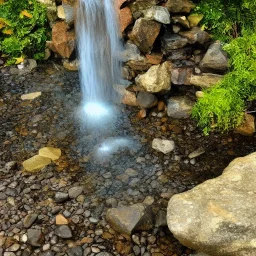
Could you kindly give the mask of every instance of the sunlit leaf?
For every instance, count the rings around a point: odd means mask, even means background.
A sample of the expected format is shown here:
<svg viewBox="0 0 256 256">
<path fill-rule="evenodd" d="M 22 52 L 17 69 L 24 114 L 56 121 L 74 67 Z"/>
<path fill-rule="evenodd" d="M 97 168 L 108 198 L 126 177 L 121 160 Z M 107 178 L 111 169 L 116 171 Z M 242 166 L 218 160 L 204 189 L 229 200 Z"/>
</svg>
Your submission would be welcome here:
<svg viewBox="0 0 256 256">
<path fill-rule="evenodd" d="M 28 18 L 32 18 L 34 16 L 27 11 L 28 10 L 24 10 L 21 12 L 21 16 L 22 15 Z"/>
<path fill-rule="evenodd" d="M 15 64 L 19 64 L 23 62 L 24 62 L 24 57 L 22 56 L 18 58 L 15 58 L 16 60 Z"/>
</svg>

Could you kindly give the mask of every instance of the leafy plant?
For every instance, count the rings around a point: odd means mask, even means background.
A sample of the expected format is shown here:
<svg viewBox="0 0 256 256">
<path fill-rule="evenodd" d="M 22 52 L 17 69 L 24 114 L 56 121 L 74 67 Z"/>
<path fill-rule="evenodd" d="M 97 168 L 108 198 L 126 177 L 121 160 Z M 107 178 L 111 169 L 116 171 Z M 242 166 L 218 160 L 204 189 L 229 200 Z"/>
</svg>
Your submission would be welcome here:
<svg viewBox="0 0 256 256">
<path fill-rule="evenodd" d="M 225 75 L 223 80 L 213 88 L 205 91 L 205 96 L 198 101 L 194 107 L 191 115 L 198 121 L 198 125 L 202 128 L 205 134 L 208 134 L 212 129 L 223 131 L 227 131 L 236 127 L 241 124 L 248 100 L 249 101 L 256 99 L 256 30 L 253 34 L 243 31 L 243 36 L 232 40 L 229 44 L 225 45 L 224 50 L 226 50 L 230 57 L 229 63 L 231 67 L 231 71 Z"/>
<path fill-rule="evenodd" d="M 42 59 L 44 56 L 45 43 L 47 39 L 48 30 L 47 25 L 46 10 L 45 6 L 39 3 L 35 0 L 6 0 L 0 4 L 0 50 L 3 54 L 8 56 L 8 64 L 12 64 L 20 62 L 25 56 L 31 57 L 37 59 Z"/>
</svg>

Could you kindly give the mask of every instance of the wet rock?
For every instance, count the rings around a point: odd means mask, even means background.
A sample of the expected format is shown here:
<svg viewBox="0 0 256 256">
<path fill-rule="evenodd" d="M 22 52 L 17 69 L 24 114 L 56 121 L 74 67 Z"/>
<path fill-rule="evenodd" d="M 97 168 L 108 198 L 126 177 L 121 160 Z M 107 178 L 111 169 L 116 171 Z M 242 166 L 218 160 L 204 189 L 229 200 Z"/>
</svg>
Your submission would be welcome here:
<svg viewBox="0 0 256 256">
<path fill-rule="evenodd" d="M 247 114 L 245 113 L 243 122 L 242 123 L 239 127 L 235 129 L 235 133 L 238 133 L 245 136 L 253 136 L 255 132 L 255 117 L 253 115 Z"/>
<path fill-rule="evenodd" d="M 147 62 L 153 65 L 157 65 L 161 63 L 163 58 L 163 54 L 161 53 L 150 53 L 152 54 L 148 54 L 146 55 L 147 61 Z"/>
<path fill-rule="evenodd" d="M 65 20 L 67 24 L 73 24 L 74 22 L 74 7 L 71 5 L 67 3 L 63 3 L 62 5 L 57 6 L 57 12 L 58 18 L 63 19 Z"/>
<path fill-rule="evenodd" d="M 58 204 L 59 203 L 66 201 L 69 197 L 68 193 L 58 192 L 55 194 L 55 200 Z"/>
<path fill-rule="evenodd" d="M 195 6 L 192 1 L 186 0 L 168 0 L 165 5 L 171 13 L 190 13 L 192 8 L 196 7 Z"/>
<path fill-rule="evenodd" d="M 161 139 L 155 138 L 152 143 L 152 148 L 165 154 L 167 154 L 173 151 L 175 147 L 175 145 L 174 141 L 170 140 Z"/>
<path fill-rule="evenodd" d="M 128 207 L 124 206 L 123 206 L 119 208 L 113 208 L 108 210 L 106 216 L 107 221 L 109 222 L 113 229 L 123 234 L 131 235 L 133 231 L 138 230 L 150 230 L 153 226 L 153 216 L 150 207 L 142 204 L 136 204 Z"/>
<path fill-rule="evenodd" d="M 205 31 L 198 27 L 193 27 L 191 30 L 187 31 L 178 32 L 180 33 L 178 34 L 186 38 L 187 38 L 189 43 L 192 44 L 198 43 L 203 45 L 204 44 L 210 40 L 210 35 Z"/>
<path fill-rule="evenodd" d="M 175 195 L 171 198 L 168 205 L 167 220 L 169 228 L 176 238 L 183 244 L 188 247 L 210 255 L 230 256 L 237 255 L 253 255 L 256 253 L 255 244 L 255 230 L 256 222 L 254 217 L 256 213 L 256 209 L 252 206 L 256 199 L 256 190 L 255 186 L 256 178 L 256 152 L 244 157 L 238 158 L 231 162 L 228 167 L 224 170 L 222 175 L 214 179 L 209 180 L 184 193 Z"/>
<path fill-rule="evenodd" d="M 220 41 L 216 41 L 209 47 L 204 57 L 200 63 L 200 69 L 205 72 L 209 72 L 213 71 L 218 72 L 223 72 L 227 71 L 228 67 L 228 59 L 226 54 L 222 49 L 221 43 Z"/>
<path fill-rule="evenodd" d="M 77 187 L 73 187 L 68 190 L 69 197 L 73 199 L 76 198 L 83 193 L 84 187 L 82 186 L 75 186 Z"/>
<path fill-rule="evenodd" d="M 66 239 L 71 238 L 72 238 L 72 232 L 70 228 L 68 228 L 70 227 L 66 225 L 62 225 L 60 226 L 55 229 L 55 233 L 58 237 Z"/>
<path fill-rule="evenodd" d="M 177 34 L 167 33 L 162 37 L 162 51 L 166 53 L 167 53 L 173 50 L 179 49 L 185 47 L 188 43 L 188 39 Z"/>
<path fill-rule="evenodd" d="M 78 246 L 71 248 L 67 250 L 67 252 L 68 256 L 83 256 L 83 248 L 81 246 Z"/>
<path fill-rule="evenodd" d="M 192 109 L 194 104 L 191 100 L 186 97 L 181 96 L 177 96 L 169 99 L 167 107 L 167 113 L 170 117 L 179 119 L 182 118 L 186 118 L 190 117 Z"/>
<path fill-rule="evenodd" d="M 41 96 L 41 92 L 32 92 L 34 93 L 25 94 L 21 95 L 21 99 L 24 100 L 32 100 L 40 96 Z"/>
<path fill-rule="evenodd" d="M 37 229 L 28 229 L 27 236 L 28 234 L 28 243 L 33 246 L 35 247 L 39 247 L 43 245 L 45 240 L 43 233 L 42 234 L 41 230 Z"/>
<path fill-rule="evenodd" d="M 132 92 L 125 90 L 125 92 L 122 98 L 122 103 L 127 105 L 134 106 L 138 106 L 136 95 L 134 92 Z"/>
<path fill-rule="evenodd" d="M 223 76 L 221 75 L 214 74 L 208 73 L 204 73 L 200 75 L 192 75 L 190 80 L 190 84 L 196 86 L 201 87 L 203 89 L 207 89 L 212 87 L 218 83 L 223 79 Z"/>
<path fill-rule="evenodd" d="M 133 21 L 132 13 L 129 7 L 125 7 L 118 11 L 119 15 L 119 19 L 120 27 L 121 32 L 125 32 L 124 31 Z"/>
<path fill-rule="evenodd" d="M 150 52 L 157 37 L 160 31 L 161 26 L 158 22 L 142 18 L 141 18 L 137 20 L 136 21 L 132 31 L 130 35 L 130 39 L 134 42 L 143 53 L 148 53 Z"/>
<path fill-rule="evenodd" d="M 170 14 L 167 8 L 160 6 L 152 6 L 151 8 L 147 9 L 144 13 L 144 17 L 148 19 L 154 20 L 164 24 L 170 24 Z"/>
<path fill-rule="evenodd" d="M 139 92 L 137 96 L 137 102 L 138 106 L 140 106 L 142 108 L 150 108 L 157 105 L 158 101 L 157 97 L 153 94 L 146 92 Z"/>
<path fill-rule="evenodd" d="M 38 216 L 38 214 L 32 213 L 30 214 L 29 214 L 24 218 L 23 222 L 23 226 L 26 228 L 30 228 L 36 220 Z"/>
<path fill-rule="evenodd" d="M 163 51 L 168 57 L 167 59 L 171 61 L 184 60 L 185 60 L 190 57 L 192 57 L 192 55 L 193 49 L 190 47 L 186 47 L 184 48 L 179 49 L 175 50 L 165 49 L 164 48 L 162 49 Z"/>
<path fill-rule="evenodd" d="M 23 166 L 26 171 L 31 172 L 36 172 L 40 170 L 44 167 L 51 163 L 51 159 L 49 158 L 37 155 L 36 155 L 32 157 L 23 162 Z"/>
<path fill-rule="evenodd" d="M 121 54 L 121 58 L 123 62 L 126 62 L 130 60 L 138 61 L 142 61 L 144 60 L 144 56 L 141 55 L 140 51 L 136 45 L 130 42 L 127 42 L 124 47 L 124 51 Z"/>
<path fill-rule="evenodd" d="M 73 60 L 71 60 L 65 59 L 63 62 L 63 64 L 64 68 L 70 71 L 78 71 L 79 67 L 79 61 L 77 59 Z"/>
<path fill-rule="evenodd" d="M 166 218 L 167 214 L 166 210 L 160 210 L 157 212 L 155 225 L 156 227 L 167 226 L 167 220 Z"/>
<path fill-rule="evenodd" d="M 194 151 L 187 156 L 191 159 L 192 159 L 197 157 L 205 153 L 205 150 L 201 147 L 200 147 Z"/>
<path fill-rule="evenodd" d="M 43 157 L 49 158 L 54 161 L 54 160 L 58 160 L 60 158 L 61 154 L 61 150 L 58 148 L 49 147 L 45 147 L 40 149 L 39 150 L 39 155 Z"/>
<path fill-rule="evenodd" d="M 155 93 L 168 90 L 171 88 L 171 64 L 167 61 L 162 64 L 152 66 L 145 74 L 139 75 L 136 78 L 136 84 L 144 89 L 145 91 Z"/>
<path fill-rule="evenodd" d="M 57 53 L 61 56 L 65 58 L 69 58 L 73 52 L 75 48 L 75 33 L 72 31 L 68 31 L 68 26 L 65 22 L 61 21 L 54 24 L 52 30 L 52 41 L 51 45 L 49 42 L 48 46 L 51 50 Z"/>
</svg>

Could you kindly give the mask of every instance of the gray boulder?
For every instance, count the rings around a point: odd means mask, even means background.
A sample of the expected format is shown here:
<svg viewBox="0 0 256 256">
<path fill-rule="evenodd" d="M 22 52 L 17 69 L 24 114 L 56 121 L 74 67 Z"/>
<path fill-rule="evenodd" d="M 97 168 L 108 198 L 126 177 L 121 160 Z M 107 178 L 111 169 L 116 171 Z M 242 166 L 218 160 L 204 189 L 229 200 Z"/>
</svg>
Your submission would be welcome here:
<svg viewBox="0 0 256 256">
<path fill-rule="evenodd" d="M 137 102 L 138 106 L 140 106 L 142 108 L 150 108 L 157 105 L 158 101 L 157 97 L 153 94 L 146 92 L 139 92 L 137 98 Z"/>
<path fill-rule="evenodd" d="M 167 215 L 167 220 L 169 228 L 176 238 L 184 245 L 203 253 L 216 256 L 252 256 L 256 255 L 256 241 L 255 237 L 256 223 L 256 208 L 254 207 L 256 200 L 256 152 L 247 156 L 236 159 L 230 163 L 221 176 L 207 181 L 189 191 L 175 195 L 169 200 Z"/>
<path fill-rule="evenodd" d="M 223 72 L 227 71 L 228 67 L 228 59 L 226 53 L 222 50 L 222 46 L 220 41 L 216 41 L 210 46 L 206 53 L 204 57 L 201 61 L 199 65 L 200 69 L 205 72 L 209 72 L 213 71 L 218 72 Z"/>
</svg>

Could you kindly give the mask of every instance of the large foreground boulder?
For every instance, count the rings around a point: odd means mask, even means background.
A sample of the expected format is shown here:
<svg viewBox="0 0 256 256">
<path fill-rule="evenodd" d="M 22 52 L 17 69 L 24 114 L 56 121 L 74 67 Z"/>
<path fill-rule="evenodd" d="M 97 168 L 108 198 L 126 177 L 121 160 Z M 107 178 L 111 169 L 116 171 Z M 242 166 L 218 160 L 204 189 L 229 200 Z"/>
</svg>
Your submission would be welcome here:
<svg viewBox="0 0 256 256">
<path fill-rule="evenodd" d="M 256 199 L 256 152 L 244 157 L 238 158 L 231 162 L 229 166 L 224 171 L 222 175 L 214 179 L 209 180 L 189 191 L 173 196 L 169 202 L 167 216 L 167 220 L 169 228 L 174 235 L 182 244 L 198 251 L 206 253 L 213 256 L 242 256 L 246 255 L 251 256 L 256 255 L 256 238 L 255 234 L 256 226 L 256 209 L 255 205 Z"/>
</svg>

